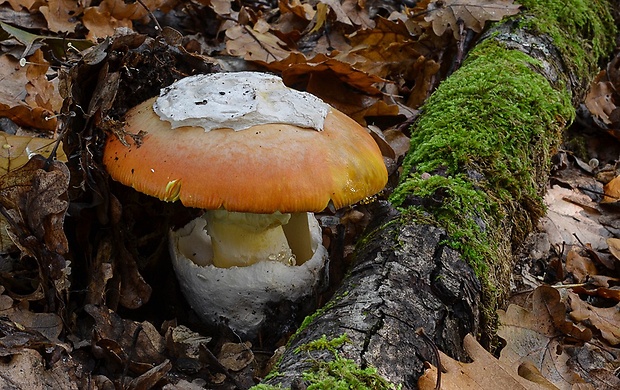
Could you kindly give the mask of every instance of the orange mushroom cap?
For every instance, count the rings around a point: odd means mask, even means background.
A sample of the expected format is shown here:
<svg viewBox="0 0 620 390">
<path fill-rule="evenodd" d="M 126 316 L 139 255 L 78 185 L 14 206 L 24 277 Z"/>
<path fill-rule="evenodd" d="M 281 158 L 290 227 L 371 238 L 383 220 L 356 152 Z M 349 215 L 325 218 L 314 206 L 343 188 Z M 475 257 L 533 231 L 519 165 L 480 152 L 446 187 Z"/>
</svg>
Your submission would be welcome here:
<svg viewBox="0 0 620 390">
<path fill-rule="evenodd" d="M 168 201 L 180 200 L 185 206 L 207 209 L 222 209 L 239 212 L 264 213 L 318 212 L 326 208 L 330 201 L 338 208 L 357 202 L 380 191 L 387 183 L 387 171 L 378 147 L 366 130 L 346 115 L 332 108 L 327 112 L 322 131 L 285 124 L 259 124 L 237 132 L 231 129 L 217 129 L 206 132 L 202 127 L 186 126 L 173 129 L 169 122 L 161 120 L 152 108 L 156 98 L 152 98 L 131 109 L 125 117 L 125 132 L 135 134 L 141 131 L 146 132 L 139 147 L 128 134 L 125 139 L 131 146 L 125 146 L 117 137 L 109 136 L 105 145 L 103 161 L 112 178 L 143 193 Z"/>
</svg>

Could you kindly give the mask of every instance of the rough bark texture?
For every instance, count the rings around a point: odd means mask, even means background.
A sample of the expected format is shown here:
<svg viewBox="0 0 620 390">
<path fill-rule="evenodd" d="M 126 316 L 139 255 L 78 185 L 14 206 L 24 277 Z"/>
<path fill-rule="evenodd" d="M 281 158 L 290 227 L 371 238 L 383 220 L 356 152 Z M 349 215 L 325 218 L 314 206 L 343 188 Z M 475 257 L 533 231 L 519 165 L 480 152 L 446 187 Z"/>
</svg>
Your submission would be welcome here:
<svg viewBox="0 0 620 390">
<path fill-rule="evenodd" d="M 387 204 L 383 212 L 391 211 L 390 215 L 382 214 L 385 225 L 378 228 L 358 249 L 359 260 L 331 301 L 313 321 L 296 336 L 280 363 L 277 376 L 267 383 L 289 386 L 318 361 L 329 361 L 334 357 L 331 351 L 313 351 L 311 356 L 292 352 L 299 346 L 327 334 L 328 339 L 347 333 L 350 342 L 343 344 L 339 351 L 342 357 L 354 360 L 362 367 L 375 366 L 380 375 L 399 383 L 405 388 L 414 388 L 418 377 L 423 373 L 423 361 L 432 359 L 432 350 L 414 331 L 422 326 L 428 334 L 433 335 L 439 349 L 455 352 L 456 358 L 467 359 L 460 345 L 465 333 L 476 332 L 478 326 L 481 286 L 472 269 L 460 258 L 459 253 L 440 243 L 447 238 L 444 230 L 430 225 L 404 224 Z"/>
<path fill-rule="evenodd" d="M 502 103 L 521 110 L 537 102 L 526 100 L 534 96 L 551 100 L 533 108 L 542 119 L 529 119 L 532 115 L 526 113 L 524 122 L 488 122 L 492 130 L 486 138 L 494 138 L 482 151 L 474 150 L 468 159 L 425 166 L 424 148 L 429 149 L 429 158 L 452 158 L 451 153 L 441 151 L 438 157 L 432 149 L 443 148 L 448 151 L 460 142 L 444 135 L 440 140 L 421 120 L 413 131 L 412 148 L 404 168 L 413 178 L 405 178 L 392 200 L 401 208 L 399 213 L 391 205 L 383 204 L 375 217 L 375 227 L 358 246 L 356 263 L 333 299 L 294 336 L 273 375 L 264 383 L 296 388 L 304 386 L 304 373 L 329 370 L 323 362 L 333 361 L 336 356 L 350 359 L 361 367 L 375 367 L 379 375 L 406 389 L 417 388 L 417 379 L 423 371 L 423 362 L 434 359 L 429 345 L 415 332 L 421 326 L 439 348 L 457 359 L 467 359 L 460 343 L 466 333 L 490 336 L 490 316 L 507 291 L 512 265 L 511 251 L 535 224 L 543 210 L 540 197 L 545 189 L 549 157 L 562 129 L 572 118 L 571 102 L 578 102 L 584 92 L 584 75 L 593 76 L 597 59 L 611 43 L 594 42 L 602 31 L 589 27 L 595 24 L 608 26 L 612 23 L 605 2 L 595 2 L 601 20 L 590 20 L 577 32 L 569 28 L 565 36 L 581 34 L 580 47 L 590 47 L 581 58 L 568 58 L 577 47 L 571 48 L 556 35 L 547 35 L 530 23 L 536 15 L 506 22 L 487 33 L 479 45 L 482 49 L 472 51 L 470 58 L 453 77 L 475 77 L 478 66 L 494 62 L 495 56 L 515 68 L 507 69 L 508 76 L 533 73 L 538 95 L 533 91 L 520 91 Z M 334 339 L 346 333 L 350 342 L 328 348 L 301 352 L 298 348 L 320 338 Z M 468 92 L 469 80 L 450 84 L 456 90 L 440 95 L 461 97 Z M 471 138 L 477 138 L 481 123 L 458 123 L 458 132 L 472 130 Z M 442 106 L 431 99 L 423 115 L 433 116 L 433 110 Z M 513 115 L 515 111 L 501 112 L 502 107 L 490 109 L 500 118 Z M 470 264 L 482 259 L 486 264 L 475 263 L 476 273 Z M 517 146 L 505 149 L 505 144 L 513 142 Z M 548 1 L 550 9 L 558 2 Z M 529 131 L 532 126 L 539 126 L 539 130 Z M 534 58 L 524 59 L 523 52 Z M 517 157 L 501 153 L 518 153 Z"/>
</svg>

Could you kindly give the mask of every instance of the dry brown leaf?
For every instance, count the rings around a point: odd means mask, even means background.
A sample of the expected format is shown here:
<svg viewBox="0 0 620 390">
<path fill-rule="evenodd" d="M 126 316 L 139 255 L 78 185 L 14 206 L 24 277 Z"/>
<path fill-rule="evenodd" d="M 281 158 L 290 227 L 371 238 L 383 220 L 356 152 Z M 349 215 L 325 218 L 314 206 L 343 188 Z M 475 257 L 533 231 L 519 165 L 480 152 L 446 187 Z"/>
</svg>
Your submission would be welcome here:
<svg viewBox="0 0 620 390">
<path fill-rule="evenodd" d="M 69 172 L 65 164 L 57 161 L 48 161 L 40 155 L 36 155 L 20 168 L 9 172 L 0 178 L 0 201 L 6 212 L 5 216 L 11 226 L 11 232 L 13 240 L 23 253 L 38 260 L 41 268 L 45 273 L 43 280 L 57 281 L 64 277 L 67 265 L 63 255 L 68 252 L 68 242 L 63 229 L 64 218 L 68 205 L 68 198 L 67 191 L 69 183 Z"/>
<path fill-rule="evenodd" d="M 592 336 L 590 329 L 581 330 L 572 323 L 566 320 L 566 309 L 557 290 L 547 286 L 541 286 L 536 289 L 532 296 L 532 311 L 516 305 L 510 305 L 506 311 L 498 311 L 501 324 L 497 334 L 506 341 L 506 346 L 501 350 L 500 360 L 515 370 L 525 362 L 530 362 L 539 370 L 542 376 L 561 389 L 570 389 L 574 384 L 583 383 L 583 379 L 567 368 L 566 363 L 570 356 L 564 351 L 559 340 L 559 336 L 567 335 L 587 342 Z"/>
<path fill-rule="evenodd" d="M 87 38 L 96 43 L 98 39 L 113 35 L 116 28 L 123 27 L 131 28 L 133 23 L 129 20 L 119 20 L 112 17 L 108 11 L 102 11 L 97 7 L 89 7 L 85 9 L 82 19 L 83 24 L 89 31 Z"/>
<path fill-rule="evenodd" d="M 298 17 L 308 21 L 312 20 L 316 14 L 317 11 L 312 7 L 312 5 L 306 2 L 303 3 L 299 0 L 291 0 L 287 1 L 279 1 L 279 9 L 282 14 L 292 13 Z"/>
<path fill-rule="evenodd" d="M 228 0 L 209 0 L 205 1 L 210 4 L 209 5 L 216 13 L 217 14 L 222 16 L 226 15 L 226 16 L 231 14 L 232 10 L 232 2 Z"/>
<path fill-rule="evenodd" d="M 20 125 L 33 127 L 37 129 L 49 131 L 55 130 L 56 124 L 56 120 L 48 120 L 53 116 L 53 112 L 41 107 L 31 107 L 22 100 L 27 96 L 26 86 L 29 81 L 27 75 L 27 68 L 20 66 L 19 61 L 7 55 L 2 55 L 0 58 L 0 79 L 2 79 L 2 88 L 0 88 L 0 116 L 8 117 L 16 123 Z"/>
<path fill-rule="evenodd" d="M 609 116 L 617 107 L 613 100 L 613 95 L 614 91 L 613 86 L 608 79 L 606 70 L 602 70 L 591 83 L 590 87 L 585 99 L 585 104 L 591 114 L 599 118 L 604 123 L 608 125 L 612 123 Z"/>
<path fill-rule="evenodd" d="M 375 24 L 374 20 L 371 19 L 366 8 L 364 0 L 343 0 L 341 2 L 343 10 L 352 24 L 360 28 L 367 29 L 374 28 Z"/>
<path fill-rule="evenodd" d="M 600 221 L 600 215 L 589 212 L 589 207 L 585 208 L 579 205 L 575 200 L 579 198 L 583 199 L 580 204 L 588 204 L 589 197 L 578 190 L 565 188 L 555 184 L 547 193 L 544 198 L 547 209 L 547 215 L 542 219 L 541 223 L 549 238 L 549 242 L 553 245 L 564 246 L 579 245 L 580 243 L 591 244 L 591 249 L 595 251 L 607 250 L 606 239 L 612 235 L 609 229 L 602 225 Z"/>
<path fill-rule="evenodd" d="M 544 386 L 519 376 L 517 367 L 513 367 L 497 359 L 476 342 L 474 337 L 469 334 L 464 337 L 463 346 L 473 362 L 471 363 L 461 363 L 440 352 L 441 358 L 441 364 L 446 371 L 441 377 L 441 390 L 496 390 L 500 386 L 505 389 L 520 390 L 557 389 L 547 381 Z M 437 370 L 431 366 L 418 380 L 418 386 L 420 390 L 435 390 Z"/>
<path fill-rule="evenodd" d="M 38 154 L 48 157 L 53 149 L 56 141 L 51 139 L 8 135 L 4 132 L 0 132 L 0 176 L 4 175 L 8 172 L 19 168 L 26 164 L 33 154 Z M 67 161 L 62 146 L 59 146 L 56 158 L 62 161 Z"/>
<path fill-rule="evenodd" d="M 123 319 L 115 312 L 104 307 L 99 307 L 92 305 L 85 305 L 84 310 L 95 320 L 92 341 L 94 355 L 98 358 L 112 359 L 121 364 L 128 364 L 131 371 L 138 374 L 142 374 L 149 371 L 156 364 L 163 364 L 166 360 L 163 354 L 165 347 L 164 339 L 149 321 L 137 322 Z"/>
<path fill-rule="evenodd" d="M 349 16 L 343 7 L 340 0 L 320 0 L 320 3 L 327 5 L 329 8 L 329 12 L 335 15 L 335 18 L 337 21 L 346 25 L 353 26 L 353 22 L 351 20 Z"/>
<path fill-rule="evenodd" d="M 345 62 L 327 56 L 323 54 L 318 54 L 309 60 L 302 53 L 291 53 L 286 58 L 275 63 L 265 64 L 272 70 L 278 71 L 282 72 L 282 77 L 286 84 L 300 88 L 307 84 L 307 80 L 314 74 L 322 74 L 326 73 L 334 75 L 338 79 L 345 84 L 369 95 L 380 95 L 381 91 L 377 88 L 376 84 L 386 82 L 381 78 L 358 69 Z M 349 98 L 344 96 L 340 99 L 345 100 Z"/>
<path fill-rule="evenodd" d="M 409 149 L 410 145 L 410 138 L 405 135 L 402 131 L 393 129 L 386 129 L 383 133 L 386 140 L 393 150 L 395 154 L 395 158 L 397 159 L 405 155 Z"/>
<path fill-rule="evenodd" d="M 44 359 L 36 350 L 30 349 L 26 349 L 14 355 L 11 359 L 0 362 L 0 388 L 5 389 L 21 389 L 36 390 L 57 389 L 78 390 L 81 380 L 75 376 L 76 367 L 72 367 L 72 363 L 71 359 L 62 359 L 48 368 Z"/>
<path fill-rule="evenodd" d="M 148 10 L 153 11 L 159 9 L 165 12 L 172 8 L 179 0 L 143 0 L 142 3 L 136 1 L 132 2 L 126 2 L 122 0 L 103 0 L 98 7 L 100 11 L 104 13 L 107 12 L 114 18 L 118 20 L 138 20 L 147 21 L 148 17 L 148 12 L 142 4 L 144 4 Z"/>
<path fill-rule="evenodd" d="M 620 176 L 616 176 L 616 177 L 607 183 L 604 187 L 604 193 L 605 195 L 601 201 L 601 203 L 614 203 L 620 201 Z"/>
<path fill-rule="evenodd" d="M 315 23 L 314 27 L 310 31 L 310 33 L 315 33 L 322 29 L 326 23 L 328 14 L 330 9 L 328 5 L 322 2 L 317 4 L 316 9 L 317 13 L 316 14 Z"/>
<path fill-rule="evenodd" d="M 581 300 L 578 295 L 569 292 L 569 300 L 571 308 L 570 316 L 576 321 L 591 325 L 600 331 L 604 339 L 608 341 L 612 345 L 616 345 L 620 344 L 620 303 L 613 307 L 603 308 L 595 307 Z"/>
<path fill-rule="evenodd" d="M 132 379 L 127 386 L 128 388 L 133 389 L 150 389 L 155 388 L 157 384 L 161 379 L 165 377 L 168 372 L 173 368 L 172 364 L 169 360 L 165 360 L 165 361 L 147 371 L 136 378 Z"/>
<path fill-rule="evenodd" d="M 34 108 L 39 107 L 47 110 L 51 113 L 55 113 L 59 112 L 62 106 L 63 102 L 62 98 L 59 93 L 57 88 L 58 78 L 54 78 L 54 82 L 48 80 L 47 75 L 50 65 L 44 57 L 42 50 L 39 49 L 28 58 L 27 73 L 28 83 L 25 88 L 28 94 L 25 99 L 29 106 Z M 55 118 L 49 118 L 53 120 L 55 124 Z"/>
<path fill-rule="evenodd" d="M 569 250 L 566 259 L 566 271 L 572 273 L 576 283 L 583 283 L 587 280 L 589 276 L 598 274 L 596 267 L 593 261 L 587 257 L 580 255 L 578 247 L 574 246 Z"/>
<path fill-rule="evenodd" d="M 484 27 L 487 21 L 500 21 L 503 17 L 518 14 L 520 5 L 518 4 L 513 4 L 514 0 L 469 0 L 465 1 L 461 0 L 440 0 L 430 3 L 427 9 L 429 14 L 425 18 L 426 21 L 431 22 L 434 33 L 438 36 L 442 36 L 447 29 L 451 29 L 456 40 L 460 39 L 458 20 L 462 21 L 464 27 L 480 33 Z"/>
<path fill-rule="evenodd" d="M 414 48 L 414 42 L 408 30 L 403 22 L 394 22 L 378 17 L 376 28 L 359 30 L 349 36 L 352 48 L 346 55 L 340 55 L 335 58 L 351 63 L 356 68 L 370 74 L 383 78 L 393 75 L 403 75 L 404 79 L 415 80 L 415 73 L 411 74 L 412 65 L 420 55 Z M 355 56 L 349 60 L 350 56 Z"/>
<path fill-rule="evenodd" d="M 39 11 L 43 14 L 48 24 L 48 28 L 52 31 L 58 33 L 63 33 L 74 32 L 77 25 L 77 20 L 76 16 L 80 14 L 82 10 L 82 3 L 74 0 L 47 0 L 44 6 L 39 7 Z"/>
<path fill-rule="evenodd" d="M 11 8 L 15 11 L 23 11 L 24 9 L 29 10 L 33 7 L 32 6 L 38 2 L 38 0 L 6 0 L 11 6 Z"/>
<path fill-rule="evenodd" d="M 598 296 L 607 299 L 611 299 L 620 302 L 620 289 L 616 288 L 611 288 L 599 287 L 595 289 L 588 289 L 582 286 L 572 287 L 572 291 L 578 294 L 584 294 L 594 296 Z"/>
<path fill-rule="evenodd" d="M 617 259 L 620 260 L 620 239 L 616 238 L 608 238 L 606 242 L 607 242 L 610 253 Z"/>
<path fill-rule="evenodd" d="M 218 361 L 226 368 L 233 371 L 240 371 L 254 361 L 254 355 L 251 349 L 251 343 L 247 341 L 243 343 L 234 343 L 228 342 L 223 344 L 218 355 Z"/>
<path fill-rule="evenodd" d="M 237 25 L 226 30 L 226 49 L 229 55 L 241 57 L 249 61 L 261 61 L 269 63 L 287 58 L 290 53 L 285 44 L 282 40 L 269 31 L 269 25 L 264 21 L 260 20 L 252 28 L 245 25 Z"/>
</svg>

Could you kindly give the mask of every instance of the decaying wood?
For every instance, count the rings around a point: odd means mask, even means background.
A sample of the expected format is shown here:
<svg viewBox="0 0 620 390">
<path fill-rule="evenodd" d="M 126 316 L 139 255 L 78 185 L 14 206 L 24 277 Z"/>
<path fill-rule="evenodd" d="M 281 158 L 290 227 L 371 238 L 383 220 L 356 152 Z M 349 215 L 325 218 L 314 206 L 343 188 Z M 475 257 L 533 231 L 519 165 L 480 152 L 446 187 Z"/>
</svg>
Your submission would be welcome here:
<svg viewBox="0 0 620 390">
<path fill-rule="evenodd" d="M 346 333 L 351 341 L 336 348 L 339 356 L 351 359 L 362 367 L 375 366 L 381 376 L 406 389 L 417 389 L 417 380 L 424 370 L 424 361 L 432 361 L 433 355 L 432 348 L 415 331 L 421 326 L 441 351 L 460 360 L 467 359 L 461 343 L 467 332 L 478 336 L 481 331 L 482 295 L 481 284 L 460 254 L 445 245 L 447 236 L 444 230 L 434 226 L 408 222 L 387 203 L 381 205 L 374 217 L 375 227 L 358 246 L 356 254 L 357 261 L 342 285 L 324 309 L 291 340 L 274 376 L 264 383 L 295 388 L 303 387 L 303 373 L 316 367 L 317 363 L 334 359 L 333 351 L 322 350 L 300 353 L 297 348 L 323 336 L 332 339 Z M 540 71 L 554 88 L 567 88 L 573 97 L 573 102 L 578 102 L 585 90 L 584 80 L 576 78 L 548 37 L 540 37 L 516 28 L 514 23 L 508 22 L 497 27 L 482 38 L 499 40 L 509 48 L 521 51 L 541 61 Z M 510 234 L 518 220 L 505 220 L 506 234 L 493 234 L 497 246 L 508 254 L 494 278 L 500 296 L 507 292 L 512 263 L 510 253 L 515 240 Z M 539 187 L 543 189 L 547 179 L 546 173 L 534 177 Z M 524 215 L 530 212 L 522 206 Z"/>
</svg>

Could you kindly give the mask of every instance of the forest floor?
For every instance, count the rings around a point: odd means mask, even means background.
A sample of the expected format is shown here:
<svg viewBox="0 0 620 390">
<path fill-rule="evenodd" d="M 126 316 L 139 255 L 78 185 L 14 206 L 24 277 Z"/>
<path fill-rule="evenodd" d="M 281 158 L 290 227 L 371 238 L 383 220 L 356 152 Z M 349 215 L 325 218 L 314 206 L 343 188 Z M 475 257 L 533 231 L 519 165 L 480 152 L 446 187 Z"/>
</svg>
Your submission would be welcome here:
<svg viewBox="0 0 620 390">
<path fill-rule="evenodd" d="M 112 135 L 126 111 L 178 79 L 192 74 L 225 70 L 261 70 L 280 74 L 287 85 L 315 94 L 369 128 L 383 153 L 391 178 L 383 197 L 398 183 L 399 165 L 408 148 L 408 131 L 428 95 L 457 68 L 487 23 L 520 12 L 512 1 L 469 1 L 470 10 L 439 1 L 278 1 L 164 0 L 79 2 L 71 0 L 10 0 L 0 3 L 0 190 L 2 211 L 0 247 L 0 387 L 31 389 L 58 388 L 188 389 L 201 388 L 248 388 L 265 376 L 286 340 L 265 338 L 253 344 L 199 322 L 179 292 L 164 239 L 171 226 L 178 226 L 197 214 L 178 205 L 165 205 L 110 181 L 100 161 L 104 137 Z M 466 339 L 472 362 L 460 364 L 443 355 L 444 386 L 484 388 L 483 379 L 520 376 L 545 388 L 620 389 L 620 207 L 620 109 L 619 57 L 614 57 L 594 81 L 561 150 L 557 152 L 546 198 L 548 213 L 520 251 L 509 305 L 498 313 L 500 346 L 492 355 Z M 332 255 L 334 284 L 341 278 L 367 220 L 362 206 L 320 215 L 326 244 Z M 419 387 L 435 388 L 432 369 Z M 57 157 L 55 162 L 30 157 L 35 153 Z M 56 150 L 54 140 L 64 143 Z"/>
</svg>

